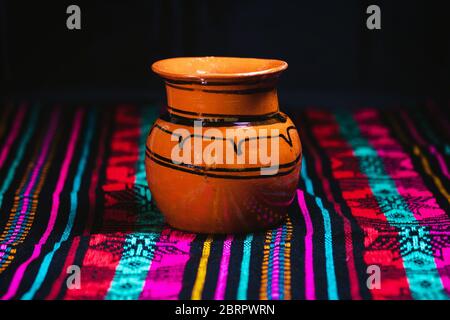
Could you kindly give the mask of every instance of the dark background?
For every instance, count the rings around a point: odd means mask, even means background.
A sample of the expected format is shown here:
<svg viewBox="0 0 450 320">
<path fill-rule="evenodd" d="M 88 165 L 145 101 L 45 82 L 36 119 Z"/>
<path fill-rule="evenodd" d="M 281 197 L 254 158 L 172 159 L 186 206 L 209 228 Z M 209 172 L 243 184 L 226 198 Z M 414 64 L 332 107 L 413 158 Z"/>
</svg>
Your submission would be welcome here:
<svg viewBox="0 0 450 320">
<path fill-rule="evenodd" d="M 427 96 L 447 100 L 450 86 L 449 50 L 450 36 L 450 17 L 444 1 L 280 1 L 209 1 L 205 0 L 105 1 L 36 1 L 0 0 L 1 60 L 1 88 L 5 97 L 55 97 L 59 99 L 135 99 L 140 100 L 163 99 L 163 83 L 149 71 L 151 63 L 162 58 L 181 56 L 200 56 L 209 55 L 278 58 L 289 62 L 289 67 L 280 82 L 280 97 L 286 104 L 317 103 L 368 103 L 382 97 L 390 97 L 391 104 L 406 98 L 416 102 Z M 66 7 L 74 3 L 81 7 L 82 30 L 67 30 L 66 25 Z M 367 30 L 366 25 L 366 7 L 374 3 L 381 7 L 381 30 Z"/>
</svg>

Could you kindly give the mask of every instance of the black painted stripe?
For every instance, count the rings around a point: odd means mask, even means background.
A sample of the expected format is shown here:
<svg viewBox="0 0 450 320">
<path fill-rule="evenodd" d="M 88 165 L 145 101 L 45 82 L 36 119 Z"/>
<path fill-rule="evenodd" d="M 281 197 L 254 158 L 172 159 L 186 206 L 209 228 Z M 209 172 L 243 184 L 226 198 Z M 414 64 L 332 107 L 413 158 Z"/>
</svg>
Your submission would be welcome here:
<svg viewBox="0 0 450 320">
<path fill-rule="evenodd" d="M 275 113 L 270 116 L 262 117 L 255 117 L 257 116 L 250 117 L 228 118 L 217 118 L 212 119 L 204 118 L 190 118 L 184 117 L 180 115 L 171 113 L 161 114 L 160 119 L 161 119 L 167 122 L 188 126 L 194 126 L 195 121 L 201 122 L 202 127 L 221 127 L 244 126 L 252 126 L 269 125 L 277 123 L 284 123 L 287 121 L 287 117 L 284 116 L 280 113 Z"/>
<path fill-rule="evenodd" d="M 263 93 L 273 91 L 275 90 L 275 86 L 266 87 L 258 88 L 260 87 L 255 88 L 238 90 L 219 90 L 205 89 L 189 88 L 176 85 L 168 83 L 165 84 L 168 86 L 177 89 L 181 90 L 190 91 L 201 91 L 206 93 L 219 94 L 223 94 L 244 95 Z"/>
<path fill-rule="evenodd" d="M 170 163 L 164 162 L 154 157 L 150 154 L 146 152 L 146 156 L 159 165 L 167 167 L 172 169 L 189 173 L 197 175 L 205 176 L 213 178 L 234 179 L 238 180 L 253 179 L 260 179 L 278 177 L 287 175 L 294 171 L 296 168 L 295 166 L 288 170 L 287 171 L 279 172 L 273 175 L 261 175 L 243 176 L 227 175 L 215 174 L 205 171 L 200 172 Z"/>
<path fill-rule="evenodd" d="M 265 118 L 272 117 L 278 114 L 280 114 L 281 113 L 277 111 L 258 115 L 251 115 L 231 114 L 227 114 L 205 113 L 200 113 L 182 110 L 169 106 L 167 106 L 167 110 L 182 114 L 194 116 L 199 118 L 206 117 L 230 118 L 238 118 L 237 122 L 242 121 L 244 122 L 249 121 L 253 121 L 253 119 L 255 119 L 254 121 L 259 121 L 262 119 L 260 118 Z"/>
<path fill-rule="evenodd" d="M 231 81 L 233 82 L 226 81 L 222 82 L 214 81 L 202 81 L 201 79 L 189 81 L 190 80 L 178 80 L 170 79 L 166 78 L 164 79 L 166 83 L 177 84 L 188 85 L 192 85 L 215 86 L 225 86 L 248 85 L 254 85 L 258 84 L 274 82 L 275 83 L 278 79 L 278 75 L 270 77 L 261 79 L 244 79 L 241 81 Z"/>
<path fill-rule="evenodd" d="M 271 167 L 262 167 L 240 168 L 209 168 L 201 166 L 190 164 L 183 163 L 177 164 L 173 163 L 171 159 L 164 157 L 154 152 L 146 145 L 146 152 L 147 156 L 156 158 L 159 160 L 179 166 L 185 167 L 190 169 L 203 171 L 208 172 L 206 171 L 223 172 L 250 172 L 261 171 L 262 168 L 268 169 Z M 281 164 L 277 167 L 280 169 L 284 169 L 289 168 L 296 165 L 301 159 L 301 155 L 298 155 L 296 159 L 290 162 L 283 164 Z"/>
</svg>

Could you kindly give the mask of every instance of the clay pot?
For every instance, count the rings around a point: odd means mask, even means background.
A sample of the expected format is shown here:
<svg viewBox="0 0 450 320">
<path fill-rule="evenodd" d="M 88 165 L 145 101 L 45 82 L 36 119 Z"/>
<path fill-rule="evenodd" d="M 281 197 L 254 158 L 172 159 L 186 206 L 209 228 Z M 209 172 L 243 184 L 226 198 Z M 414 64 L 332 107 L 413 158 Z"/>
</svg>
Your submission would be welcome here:
<svg viewBox="0 0 450 320">
<path fill-rule="evenodd" d="M 291 120 L 279 110 L 276 85 L 280 73 L 287 68 L 287 63 L 279 60 L 214 57 L 199 57 L 195 58 L 175 58 L 158 61 L 152 65 L 152 70 L 164 79 L 166 85 L 168 112 L 160 117 L 153 126 L 148 136 L 146 150 L 146 167 L 148 183 L 154 200 L 170 225 L 181 230 L 204 233 L 234 233 L 249 232 L 272 227 L 283 221 L 287 214 L 287 208 L 294 199 L 299 177 L 302 151 L 299 136 Z"/>
</svg>

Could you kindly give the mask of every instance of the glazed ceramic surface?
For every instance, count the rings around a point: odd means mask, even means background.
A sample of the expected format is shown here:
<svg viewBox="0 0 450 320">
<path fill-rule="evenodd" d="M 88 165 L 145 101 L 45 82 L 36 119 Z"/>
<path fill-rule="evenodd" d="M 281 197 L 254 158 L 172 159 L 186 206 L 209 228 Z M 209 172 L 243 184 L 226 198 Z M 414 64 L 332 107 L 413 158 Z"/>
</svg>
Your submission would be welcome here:
<svg viewBox="0 0 450 320">
<path fill-rule="evenodd" d="M 239 233 L 259 230 L 278 225 L 287 216 L 287 208 L 293 200 L 299 177 L 302 151 L 299 137 L 293 122 L 279 110 L 276 86 L 279 74 L 287 68 L 287 63 L 278 60 L 215 57 L 177 58 L 162 60 L 153 64 L 152 69 L 165 80 L 168 113 L 161 116 L 152 127 L 147 140 L 146 153 L 146 167 L 149 186 L 157 205 L 170 225 L 181 230 L 205 233 Z M 269 155 L 278 154 L 269 161 L 260 154 L 262 149 Z"/>
</svg>

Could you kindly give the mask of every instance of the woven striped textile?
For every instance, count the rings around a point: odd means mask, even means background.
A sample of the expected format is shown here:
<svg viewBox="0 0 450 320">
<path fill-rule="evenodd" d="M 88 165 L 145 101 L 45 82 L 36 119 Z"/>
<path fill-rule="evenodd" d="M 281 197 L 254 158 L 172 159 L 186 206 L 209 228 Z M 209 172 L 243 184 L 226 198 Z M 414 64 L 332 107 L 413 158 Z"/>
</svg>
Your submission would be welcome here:
<svg viewBox="0 0 450 320">
<path fill-rule="evenodd" d="M 160 109 L 151 106 L 122 105 L 99 108 L 93 107 L 41 106 L 31 103 L 14 103 L 0 107 L 0 299 L 317 299 L 450 299 L 450 124 L 444 108 L 431 103 L 427 107 L 415 108 L 336 110 L 309 108 L 289 113 L 300 133 L 304 152 L 300 183 L 286 222 L 273 230 L 243 235 L 207 235 L 187 233 L 168 227 L 153 202 L 146 180 L 144 162 L 146 136 Z"/>
</svg>

